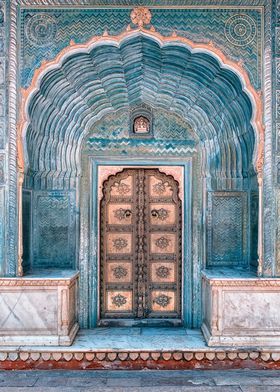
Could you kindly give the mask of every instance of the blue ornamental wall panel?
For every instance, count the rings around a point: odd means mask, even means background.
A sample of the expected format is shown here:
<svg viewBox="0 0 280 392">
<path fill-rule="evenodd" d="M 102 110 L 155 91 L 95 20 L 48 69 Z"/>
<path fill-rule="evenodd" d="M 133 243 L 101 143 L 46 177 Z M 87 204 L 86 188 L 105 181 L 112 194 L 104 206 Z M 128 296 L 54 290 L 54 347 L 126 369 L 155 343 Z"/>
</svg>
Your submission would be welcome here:
<svg viewBox="0 0 280 392">
<path fill-rule="evenodd" d="M 248 234 L 247 217 L 247 194 L 244 192 L 208 192 L 208 199 L 207 222 L 207 257 L 206 262 L 208 267 L 215 266 L 231 266 L 248 265 L 247 254 L 247 238 Z"/>
<path fill-rule="evenodd" d="M 24 272 L 30 270 L 32 265 L 32 192 L 24 190 L 22 197 L 22 205 L 23 227 L 23 245 L 24 243 L 23 252 L 23 268 Z"/>
<path fill-rule="evenodd" d="M 35 192 L 34 197 L 34 212 L 33 216 L 34 226 L 33 238 L 34 244 L 34 251 L 32 268 L 75 268 L 75 215 L 74 196 L 73 192 L 50 191 L 52 192 Z"/>
<path fill-rule="evenodd" d="M 259 200 L 259 196 L 257 192 L 253 192 L 251 193 L 250 202 L 250 239 L 251 237 L 250 244 L 251 244 L 250 251 L 250 261 L 253 266 L 257 266 L 258 262 L 258 218 Z"/>
</svg>

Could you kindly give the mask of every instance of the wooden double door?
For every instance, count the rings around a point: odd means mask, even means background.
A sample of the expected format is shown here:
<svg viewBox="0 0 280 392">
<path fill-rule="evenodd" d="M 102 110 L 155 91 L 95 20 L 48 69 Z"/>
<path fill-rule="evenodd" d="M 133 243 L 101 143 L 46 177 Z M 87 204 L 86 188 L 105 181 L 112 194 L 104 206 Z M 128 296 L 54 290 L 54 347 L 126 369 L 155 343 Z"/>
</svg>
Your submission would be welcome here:
<svg viewBox="0 0 280 392">
<path fill-rule="evenodd" d="M 103 197 L 101 201 L 100 217 L 101 235 L 100 241 L 101 271 L 100 277 L 101 289 L 100 301 L 101 319 L 181 319 L 181 240 L 182 224 L 181 201 L 179 197 L 179 184 L 173 177 L 164 173 L 157 169 L 124 169 L 124 170 L 108 178 L 103 185 Z"/>
</svg>

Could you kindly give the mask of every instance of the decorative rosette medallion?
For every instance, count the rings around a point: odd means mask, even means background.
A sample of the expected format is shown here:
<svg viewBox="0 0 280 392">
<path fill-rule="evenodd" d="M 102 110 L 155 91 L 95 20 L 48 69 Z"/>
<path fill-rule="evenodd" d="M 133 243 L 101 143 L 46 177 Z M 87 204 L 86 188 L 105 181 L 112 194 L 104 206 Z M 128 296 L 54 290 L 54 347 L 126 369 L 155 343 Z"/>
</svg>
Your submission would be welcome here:
<svg viewBox="0 0 280 392">
<path fill-rule="evenodd" d="M 132 23 L 136 25 L 140 28 L 144 27 L 144 25 L 146 25 L 150 24 L 152 16 L 150 10 L 146 7 L 137 7 L 133 9 L 130 16 L 131 18 Z"/>
</svg>

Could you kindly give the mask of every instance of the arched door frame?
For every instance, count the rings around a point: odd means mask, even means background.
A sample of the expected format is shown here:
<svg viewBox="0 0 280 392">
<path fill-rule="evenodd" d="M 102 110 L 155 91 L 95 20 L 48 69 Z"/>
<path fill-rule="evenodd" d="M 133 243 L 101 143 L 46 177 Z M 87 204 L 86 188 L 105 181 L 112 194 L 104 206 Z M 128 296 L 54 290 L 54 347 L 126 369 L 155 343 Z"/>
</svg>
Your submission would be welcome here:
<svg viewBox="0 0 280 392">
<path fill-rule="evenodd" d="M 182 275 L 183 279 L 182 286 L 182 320 L 186 326 L 192 326 L 193 320 L 193 283 L 199 279 L 193 277 L 192 262 L 192 199 L 191 195 L 192 189 L 192 163 L 193 159 L 190 157 L 176 159 L 175 157 L 169 159 L 167 164 L 166 159 L 160 158 L 156 159 L 120 157 L 108 158 L 110 157 L 99 158 L 90 157 L 91 177 L 90 220 L 89 224 L 90 230 L 89 234 L 90 242 L 89 261 L 92 279 L 92 285 L 89 297 L 89 323 L 90 327 L 96 326 L 98 321 L 99 285 L 99 252 L 98 248 L 99 228 L 99 209 L 96 197 L 98 190 L 98 168 L 101 166 L 117 166 L 127 168 L 158 168 L 160 171 L 162 167 L 182 167 L 183 173 L 183 188 L 182 192 L 183 196 L 182 204 L 183 216 L 183 222 L 182 267 Z"/>
</svg>

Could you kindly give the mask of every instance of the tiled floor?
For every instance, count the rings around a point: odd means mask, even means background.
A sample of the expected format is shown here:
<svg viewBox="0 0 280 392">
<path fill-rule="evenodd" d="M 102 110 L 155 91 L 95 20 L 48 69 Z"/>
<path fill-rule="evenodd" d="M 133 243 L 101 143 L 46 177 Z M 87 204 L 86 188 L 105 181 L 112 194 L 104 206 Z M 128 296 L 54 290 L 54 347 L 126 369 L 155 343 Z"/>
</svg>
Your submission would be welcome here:
<svg viewBox="0 0 280 392">
<path fill-rule="evenodd" d="M 0 392 L 82 392 L 169 392 L 280 392 L 280 371 L 250 371 L 246 370 L 232 371 L 146 371 L 105 371 L 4 371 L 0 372 Z"/>
</svg>

